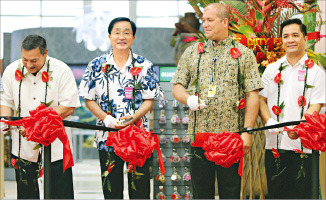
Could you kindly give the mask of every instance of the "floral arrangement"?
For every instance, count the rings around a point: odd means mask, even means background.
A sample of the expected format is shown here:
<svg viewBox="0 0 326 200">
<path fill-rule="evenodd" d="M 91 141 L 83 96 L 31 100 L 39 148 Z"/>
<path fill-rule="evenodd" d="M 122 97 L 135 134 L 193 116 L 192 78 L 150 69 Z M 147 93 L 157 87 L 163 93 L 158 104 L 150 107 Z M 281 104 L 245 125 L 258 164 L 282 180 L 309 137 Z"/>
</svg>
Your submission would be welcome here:
<svg viewBox="0 0 326 200">
<path fill-rule="evenodd" d="M 196 12 L 199 18 L 202 18 L 202 13 L 199 7 L 203 8 L 212 3 L 223 3 L 229 8 L 230 14 L 230 19 L 229 30 L 233 38 L 244 45 L 253 50 L 257 61 L 260 74 L 262 75 L 267 65 L 276 62 L 279 58 L 283 57 L 285 53 L 282 43 L 281 38 L 278 38 L 280 34 L 280 25 L 283 21 L 288 19 L 295 15 L 300 14 L 307 16 L 312 13 L 314 14 L 318 13 L 320 20 L 318 21 L 306 23 L 307 29 L 314 33 L 309 33 L 308 34 L 308 38 L 311 42 L 307 48 L 308 57 L 320 64 L 326 69 L 325 53 L 316 53 L 310 50 L 323 36 L 319 34 L 322 25 L 325 24 L 320 15 L 321 11 L 317 3 L 311 5 L 307 4 L 302 4 L 293 0 L 246 0 L 245 3 L 242 1 L 236 1 L 204 0 L 188 0 Z M 193 38 L 187 38 L 184 42 L 194 41 L 206 37 L 202 34 L 198 34 Z M 318 27 L 319 31 L 315 32 L 314 31 L 316 27 Z"/>
</svg>

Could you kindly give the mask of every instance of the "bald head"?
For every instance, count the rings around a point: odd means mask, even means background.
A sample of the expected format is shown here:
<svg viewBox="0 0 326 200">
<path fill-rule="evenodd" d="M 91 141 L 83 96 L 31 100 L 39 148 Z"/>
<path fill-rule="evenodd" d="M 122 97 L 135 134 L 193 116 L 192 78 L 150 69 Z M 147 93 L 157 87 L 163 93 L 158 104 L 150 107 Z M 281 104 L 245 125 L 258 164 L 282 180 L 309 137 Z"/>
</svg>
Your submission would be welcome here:
<svg viewBox="0 0 326 200">
<path fill-rule="evenodd" d="M 229 20 L 227 21 L 230 21 L 230 17 L 229 10 L 225 5 L 218 3 L 211 3 L 206 6 L 204 10 L 210 9 L 214 9 L 216 11 L 216 15 L 222 20 L 225 18 Z"/>
</svg>

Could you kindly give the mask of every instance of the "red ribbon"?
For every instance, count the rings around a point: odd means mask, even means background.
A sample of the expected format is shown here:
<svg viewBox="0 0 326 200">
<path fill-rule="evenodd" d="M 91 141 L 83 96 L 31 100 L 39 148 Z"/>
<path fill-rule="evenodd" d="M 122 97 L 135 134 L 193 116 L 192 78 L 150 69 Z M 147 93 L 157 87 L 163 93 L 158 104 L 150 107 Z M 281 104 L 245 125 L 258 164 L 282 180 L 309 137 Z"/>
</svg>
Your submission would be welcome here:
<svg viewBox="0 0 326 200">
<path fill-rule="evenodd" d="M 30 115 L 23 118 L 19 120 L 13 121 L 8 121 L 0 120 L 0 122 L 4 122 L 9 125 L 16 126 L 23 126 L 25 129 L 25 134 L 27 141 L 31 141 L 42 144 L 47 147 L 51 143 L 58 138 L 62 142 L 63 146 L 63 172 L 68 168 L 74 166 L 73 157 L 71 151 L 69 142 L 62 120 L 61 116 L 51 107 L 47 107 L 43 104 L 41 104 L 34 110 L 29 111 Z"/>
<path fill-rule="evenodd" d="M 134 168 L 132 166 L 137 166 L 142 167 L 144 164 L 147 158 L 151 157 L 151 155 L 154 151 L 154 148 L 158 153 L 158 158 L 160 170 L 162 175 L 166 172 L 159 143 L 158 136 L 149 132 L 145 130 L 142 125 L 139 129 L 136 125 L 130 126 L 130 125 L 116 132 L 110 132 L 107 139 L 106 146 L 112 146 L 114 149 L 116 154 L 123 160 L 128 163 L 128 169 Z"/>
<path fill-rule="evenodd" d="M 284 131 L 296 131 L 299 136 L 301 140 L 303 147 L 317 151 L 325 152 L 326 150 L 326 118 L 325 113 L 319 114 L 315 111 L 312 115 L 306 113 L 305 115 L 304 115 L 307 122 L 302 122 L 298 125 L 293 128 L 284 127 Z"/>
<path fill-rule="evenodd" d="M 190 144 L 195 147 L 202 147 L 205 151 L 204 155 L 205 155 L 207 159 L 213 162 L 217 165 L 221 165 L 223 167 L 228 168 L 232 165 L 240 160 L 240 162 L 238 170 L 238 174 L 242 177 L 243 171 L 243 141 L 239 134 L 230 132 L 224 132 L 220 133 L 196 133 L 195 141 Z"/>
<path fill-rule="evenodd" d="M 321 38 L 326 37 L 326 35 L 321 35 L 320 32 L 310 32 L 312 33 L 307 33 L 308 39 L 309 40 L 313 40 L 318 39 L 318 42 Z"/>
</svg>

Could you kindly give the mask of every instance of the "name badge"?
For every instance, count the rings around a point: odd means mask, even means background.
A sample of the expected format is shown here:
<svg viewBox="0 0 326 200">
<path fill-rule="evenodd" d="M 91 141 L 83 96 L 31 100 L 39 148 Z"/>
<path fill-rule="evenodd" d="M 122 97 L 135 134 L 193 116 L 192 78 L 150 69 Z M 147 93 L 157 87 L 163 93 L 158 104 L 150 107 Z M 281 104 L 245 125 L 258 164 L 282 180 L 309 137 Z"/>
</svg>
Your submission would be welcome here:
<svg viewBox="0 0 326 200">
<path fill-rule="evenodd" d="M 125 87 L 125 99 L 133 99 L 133 88 L 131 87 Z"/>
<path fill-rule="evenodd" d="M 208 88 L 208 92 L 207 97 L 215 97 L 216 91 L 216 86 L 214 85 L 215 86 L 210 85 Z"/>
<path fill-rule="evenodd" d="M 298 70 L 298 81 L 305 81 L 305 78 L 306 70 Z"/>
</svg>

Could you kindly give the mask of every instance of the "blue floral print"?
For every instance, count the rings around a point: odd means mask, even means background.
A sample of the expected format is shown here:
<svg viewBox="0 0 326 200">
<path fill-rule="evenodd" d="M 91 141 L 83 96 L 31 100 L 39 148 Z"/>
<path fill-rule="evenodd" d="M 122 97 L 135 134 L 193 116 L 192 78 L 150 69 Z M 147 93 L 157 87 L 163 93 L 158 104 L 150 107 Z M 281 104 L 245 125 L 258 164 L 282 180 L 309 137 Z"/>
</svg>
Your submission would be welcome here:
<svg viewBox="0 0 326 200">
<path fill-rule="evenodd" d="M 95 100 L 105 113 L 111 106 L 111 114 L 118 119 L 123 116 L 128 115 L 134 115 L 134 110 L 133 106 L 134 104 L 137 111 L 145 99 L 153 99 L 161 95 L 161 87 L 160 87 L 157 75 L 154 73 L 152 63 L 142 56 L 136 54 L 130 55 L 124 67 L 120 70 L 116 66 L 113 58 L 112 49 L 111 51 L 92 60 L 86 69 L 79 87 L 79 92 L 80 96 L 86 99 Z M 104 145 L 107 138 L 107 132 L 97 131 L 95 135 L 95 145 L 98 149 L 103 148 L 103 141 Z M 139 84 L 141 89 L 134 89 L 134 99 L 125 99 L 125 92 L 124 94 L 125 87 L 134 87 Z M 136 75 L 134 81 L 129 69 L 133 67 L 142 67 L 140 74 Z M 144 127 L 148 130 L 149 124 L 146 114 L 142 119 Z M 108 68 L 107 73 L 102 71 L 102 64 L 105 62 L 113 67 Z M 99 119 L 97 119 L 97 125 L 104 126 L 104 123 Z M 107 97 L 107 91 L 109 88 L 109 100 Z M 134 64 L 133 66 L 131 57 L 133 56 Z"/>
</svg>

